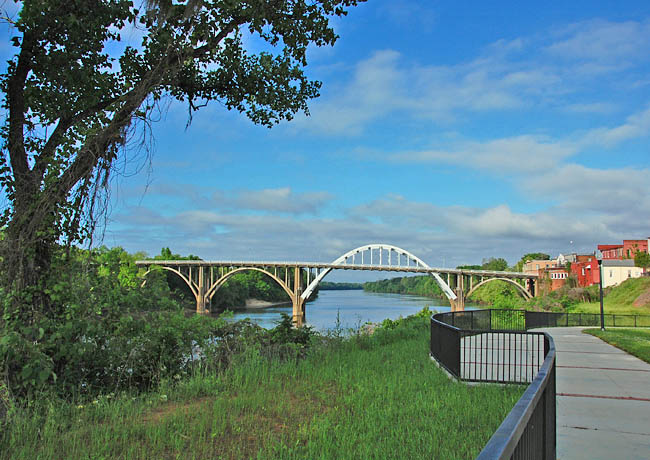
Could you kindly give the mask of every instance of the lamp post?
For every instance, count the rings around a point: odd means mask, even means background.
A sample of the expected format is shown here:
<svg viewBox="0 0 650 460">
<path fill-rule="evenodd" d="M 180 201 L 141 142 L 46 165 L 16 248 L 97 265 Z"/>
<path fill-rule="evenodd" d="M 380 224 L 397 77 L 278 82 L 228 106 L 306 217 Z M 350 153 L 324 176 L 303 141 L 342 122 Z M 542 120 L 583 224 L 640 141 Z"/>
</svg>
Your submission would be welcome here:
<svg viewBox="0 0 650 460">
<path fill-rule="evenodd" d="M 600 307 L 600 318 L 601 330 L 603 331 L 605 330 L 604 321 L 604 317 L 603 294 L 603 286 L 602 263 L 602 256 L 598 256 L 599 280 L 599 285 Z"/>
</svg>

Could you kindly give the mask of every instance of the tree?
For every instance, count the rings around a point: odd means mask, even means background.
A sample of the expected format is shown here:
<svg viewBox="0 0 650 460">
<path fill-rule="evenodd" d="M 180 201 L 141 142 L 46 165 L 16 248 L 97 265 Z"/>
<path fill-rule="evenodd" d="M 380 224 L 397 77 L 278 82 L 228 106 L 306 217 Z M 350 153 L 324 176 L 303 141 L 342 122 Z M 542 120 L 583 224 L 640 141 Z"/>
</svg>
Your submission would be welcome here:
<svg viewBox="0 0 650 460">
<path fill-rule="evenodd" d="M 130 0 L 24 0 L 17 20 L 12 24 L 17 35 L 10 41 L 17 50 L 0 82 L 4 96 L 5 121 L 0 133 L 3 139 L 0 182 L 9 203 L 3 214 L 2 225 L 7 225 L 2 254 L 2 275 L 5 288 L 22 299 L 13 314 L 48 313 L 54 308 L 45 292 L 54 244 L 80 242 L 91 239 L 97 218 L 105 212 L 109 180 L 126 152 L 148 145 L 149 127 L 162 100 L 176 100 L 187 104 L 190 122 L 193 113 L 211 101 L 219 101 L 225 108 L 243 113 L 254 123 L 270 127 L 282 120 L 290 120 L 299 110 L 308 114 L 307 100 L 319 96 L 320 82 L 309 80 L 304 73 L 307 46 L 333 45 L 337 37 L 328 21 L 333 17 L 346 15 L 346 9 L 364 0 L 146 0 L 144 11 L 139 11 Z M 119 44 L 123 29 L 136 28 L 144 35 L 140 44 Z M 265 52 L 249 53 L 243 42 L 246 34 L 265 42 Z"/>
<path fill-rule="evenodd" d="M 504 271 L 508 268 L 508 264 L 506 260 L 502 258 L 495 258 L 491 257 L 491 258 L 483 260 L 482 268 L 483 270 Z"/>
<path fill-rule="evenodd" d="M 635 266 L 643 268 L 644 274 L 650 267 L 650 253 L 646 252 L 638 251 L 636 251 L 634 259 Z"/>
<path fill-rule="evenodd" d="M 550 255 L 540 252 L 535 253 L 528 253 L 523 256 L 520 260 L 514 267 L 514 271 L 519 272 L 523 271 L 523 265 L 527 262 L 531 260 L 550 260 Z"/>
</svg>

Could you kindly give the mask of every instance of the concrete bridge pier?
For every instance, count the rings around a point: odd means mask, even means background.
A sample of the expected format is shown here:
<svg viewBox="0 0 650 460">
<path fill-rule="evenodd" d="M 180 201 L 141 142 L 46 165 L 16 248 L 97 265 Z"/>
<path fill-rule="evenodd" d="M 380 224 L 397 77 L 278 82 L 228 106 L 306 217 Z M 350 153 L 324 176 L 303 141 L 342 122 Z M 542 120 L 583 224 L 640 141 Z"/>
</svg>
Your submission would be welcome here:
<svg viewBox="0 0 650 460">
<path fill-rule="evenodd" d="M 198 270 L 198 275 L 197 292 L 195 293 L 196 303 L 196 310 L 197 314 L 210 314 L 206 307 L 207 304 L 206 299 L 206 291 L 204 267 L 199 265 Z M 191 274 L 190 277 L 191 280 Z"/>
<path fill-rule="evenodd" d="M 465 300 L 464 281 L 464 277 L 461 273 L 456 276 L 456 285 L 455 292 L 457 299 L 451 302 L 452 311 L 464 311 L 465 307 Z"/>
<path fill-rule="evenodd" d="M 294 278 L 292 299 L 293 315 L 293 322 L 295 327 L 300 327 L 304 325 L 306 318 L 305 300 L 301 296 L 303 292 L 301 271 L 300 267 L 294 267 Z"/>
</svg>

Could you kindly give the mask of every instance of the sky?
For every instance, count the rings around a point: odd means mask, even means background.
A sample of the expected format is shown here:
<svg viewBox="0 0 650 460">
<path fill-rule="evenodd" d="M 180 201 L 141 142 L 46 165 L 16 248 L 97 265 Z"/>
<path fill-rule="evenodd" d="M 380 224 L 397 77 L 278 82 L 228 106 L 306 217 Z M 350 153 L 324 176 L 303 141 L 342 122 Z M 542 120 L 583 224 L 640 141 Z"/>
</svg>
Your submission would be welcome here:
<svg viewBox="0 0 650 460">
<path fill-rule="evenodd" d="M 151 163 L 130 163 L 114 181 L 108 222 L 98 243 L 156 255 L 164 246 L 179 254 L 195 254 L 206 260 L 290 260 L 330 262 L 349 250 L 368 243 L 386 243 L 405 248 L 435 268 L 479 263 L 487 257 L 503 257 L 513 265 L 524 253 L 592 253 L 597 245 L 650 237 L 650 1 L 575 1 L 570 2 L 506 1 L 370 0 L 332 22 L 340 38 L 333 48 L 310 48 L 306 75 L 323 82 L 320 98 L 310 101 L 310 117 L 300 115 L 271 129 L 253 125 L 246 117 L 215 103 L 197 113 L 188 127 L 187 107 L 172 102 L 154 125 Z M 349 280 L 347 271 L 329 280 Z"/>
</svg>

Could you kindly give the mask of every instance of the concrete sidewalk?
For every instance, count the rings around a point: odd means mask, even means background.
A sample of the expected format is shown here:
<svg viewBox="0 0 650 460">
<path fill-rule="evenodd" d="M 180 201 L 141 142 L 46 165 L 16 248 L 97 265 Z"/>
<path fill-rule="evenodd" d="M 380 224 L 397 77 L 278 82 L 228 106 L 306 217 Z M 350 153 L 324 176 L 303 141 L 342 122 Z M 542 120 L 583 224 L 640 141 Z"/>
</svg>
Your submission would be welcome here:
<svg viewBox="0 0 650 460">
<path fill-rule="evenodd" d="M 557 392 L 557 458 L 561 460 L 590 459 L 633 459 L 650 460 L 650 365 L 590 335 L 582 333 L 582 328 L 550 328 L 542 329 L 553 337 L 557 352 L 556 372 Z"/>
</svg>

